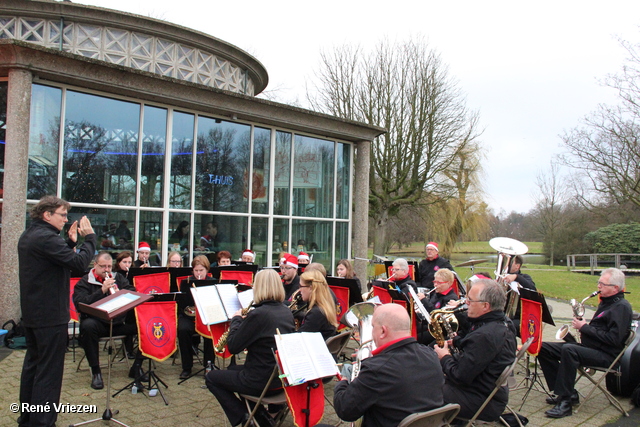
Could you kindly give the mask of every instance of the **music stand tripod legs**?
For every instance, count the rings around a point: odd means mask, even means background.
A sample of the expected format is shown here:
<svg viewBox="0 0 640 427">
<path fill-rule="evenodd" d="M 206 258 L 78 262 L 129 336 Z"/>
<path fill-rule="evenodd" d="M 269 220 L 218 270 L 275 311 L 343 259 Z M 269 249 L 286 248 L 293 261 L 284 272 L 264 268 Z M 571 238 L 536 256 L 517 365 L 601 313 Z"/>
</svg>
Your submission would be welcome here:
<svg viewBox="0 0 640 427">
<path fill-rule="evenodd" d="M 157 389 L 160 394 L 166 406 L 169 404 L 163 392 L 158 383 L 162 384 L 166 389 L 168 386 L 163 380 L 159 378 L 154 369 L 152 368 L 151 359 L 148 359 L 149 367 L 148 371 L 144 372 L 144 371 L 140 374 L 131 382 L 121 389 L 114 393 L 112 397 L 116 396 L 125 390 L 130 389 L 135 385 L 142 383 L 141 379 L 146 375 L 148 376 L 147 390 Z"/>
<path fill-rule="evenodd" d="M 111 389 L 111 367 L 112 363 L 111 358 L 114 346 L 113 337 L 113 321 L 111 318 L 110 323 L 109 337 L 108 356 L 109 358 L 107 379 L 106 400 L 106 408 L 102 416 L 102 417 L 87 421 L 75 424 L 68 425 L 71 427 L 75 427 L 84 425 L 100 421 L 104 421 L 113 422 L 119 425 L 123 426 L 128 427 L 127 425 L 113 418 L 113 413 L 110 407 Z M 119 413 L 116 409 L 115 414 Z"/>
</svg>

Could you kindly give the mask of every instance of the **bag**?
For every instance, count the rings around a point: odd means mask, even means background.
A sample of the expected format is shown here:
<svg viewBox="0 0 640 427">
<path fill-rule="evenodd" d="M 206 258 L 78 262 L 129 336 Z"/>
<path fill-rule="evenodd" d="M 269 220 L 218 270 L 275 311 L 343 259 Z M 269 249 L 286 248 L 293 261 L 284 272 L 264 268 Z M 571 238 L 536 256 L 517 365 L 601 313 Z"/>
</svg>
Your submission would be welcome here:
<svg viewBox="0 0 640 427">
<path fill-rule="evenodd" d="M 514 414 L 509 412 L 510 413 L 505 413 L 501 416 L 508 425 L 512 427 L 519 427 L 519 425 Z M 529 420 L 525 417 L 523 415 L 517 414 L 517 416 L 523 426 L 528 424 Z"/>
<path fill-rule="evenodd" d="M 9 320 L 2 325 L 2 329 L 7 329 L 8 331 L 4 338 L 4 345 L 9 348 L 14 349 L 26 349 L 26 342 L 25 331 L 24 327 L 20 321 L 17 325 L 14 320 Z M 7 326 L 11 326 L 11 329 L 7 328 Z"/>
</svg>

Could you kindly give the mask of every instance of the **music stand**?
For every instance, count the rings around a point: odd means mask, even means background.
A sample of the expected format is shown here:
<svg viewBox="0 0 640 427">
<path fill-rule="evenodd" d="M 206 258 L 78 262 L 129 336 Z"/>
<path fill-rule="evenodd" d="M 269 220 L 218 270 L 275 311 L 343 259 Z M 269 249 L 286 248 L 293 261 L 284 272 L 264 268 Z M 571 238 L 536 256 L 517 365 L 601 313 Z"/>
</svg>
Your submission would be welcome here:
<svg viewBox="0 0 640 427">
<path fill-rule="evenodd" d="M 80 303 L 78 309 L 84 313 L 109 322 L 109 341 L 108 352 L 110 360 L 114 345 L 113 340 L 113 319 L 122 315 L 139 305 L 151 299 L 152 296 L 123 289 L 90 305 Z M 74 427 L 100 421 L 111 421 L 126 427 L 125 424 L 113 418 L 113 413 L 110 407 L 111 371 L 111 362 L 108 366 L 106 397 L 106 408 L 101 418 L 97 418 L 92 420 L 70 425 L 70 427 Z"/>
<path fill-rule="evenodd" d="M 349 289 L 349 307 L 357 303 L 362 302 L 362 298 L 361 291 L 356 280 L 339 277 L 327 276 L 326 279 L 329 286 L 345 287 Z"/>
</svg>

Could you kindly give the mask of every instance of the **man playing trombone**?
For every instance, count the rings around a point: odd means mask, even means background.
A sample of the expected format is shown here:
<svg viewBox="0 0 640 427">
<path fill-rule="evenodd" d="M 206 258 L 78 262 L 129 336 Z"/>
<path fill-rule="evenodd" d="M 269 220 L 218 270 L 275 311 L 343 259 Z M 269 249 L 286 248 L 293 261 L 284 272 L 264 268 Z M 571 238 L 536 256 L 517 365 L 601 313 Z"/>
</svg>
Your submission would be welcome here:
<svg viewBox="0 0 640 427">
<path fill-rule="evenodd" d="M 590 323 L 575 316 L 572 321 L 572 327 L 580 333 L 582 343 L 570 342 L 543 343 L 538 358 L 548 386 L 557 396 L 547 397 L 547 403 L 556 405 L 544 413 L 547 417 L 560 418 L 572 415 L 572 404 L 580 401 L 574 386 L 578 366 L 608 367 L 623 348 L 632 320 L 632 309 L 630 303 L 624 298 L 625 276 L 621 270 L 614 268 L 603 270 L 597 284 L 601 301 Z"/>
</svg>

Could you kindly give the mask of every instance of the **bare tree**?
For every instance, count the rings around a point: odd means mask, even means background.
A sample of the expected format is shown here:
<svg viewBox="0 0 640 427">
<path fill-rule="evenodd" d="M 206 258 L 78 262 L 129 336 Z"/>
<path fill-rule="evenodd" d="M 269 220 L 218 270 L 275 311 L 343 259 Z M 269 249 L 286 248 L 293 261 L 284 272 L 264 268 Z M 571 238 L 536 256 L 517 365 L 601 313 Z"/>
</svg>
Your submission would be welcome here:
<svg viewBox="0 0 640 427">
<path fill-rule="evenodd" d="M 621 205 L 628 201 L 640 207 L 640 45 L 621 41 L 629 55 L 621 73 L 608 78 L 605 84 L 617 91 L 621 103 L 616 106 L 600 105 L 597 111 L 585 118 L 581 125 L 561 136 L 568 152 L 561 158 L 563 162 L 577 171 L 578 183 L 575 187 L 580 200 L 588 207 L 605 202 L 613 202 Z"/>
<path fill-rule="evenodd" d="M 356 120 L 385 127 L 389 132 L 374 140 L 371 159 L 370 200 L 370 215 L 374 220 L 374 253 L 382 253 L 387 245 L 387 231 L 389 219 L 396 216 L 402 208 L 420 203 L 424 193 L 448 197 L 451 186 L 445 185 L 443 172 L 451 166 L 459 152 L 476 139 L 478 118 L 476 113 L 468 111 L 463 97 L 437 53 L 429 49 L 423 41 L 411 41 L 394 44 L 382 41 L 371 54 L 365 54 L 358 48 L 346 46 L 321 55 L 321 65 L 317 75 L 318 82 L 314 95 L 308 95 L 309 101 L 314 109 L 348 119 Z"/>
</svg>

